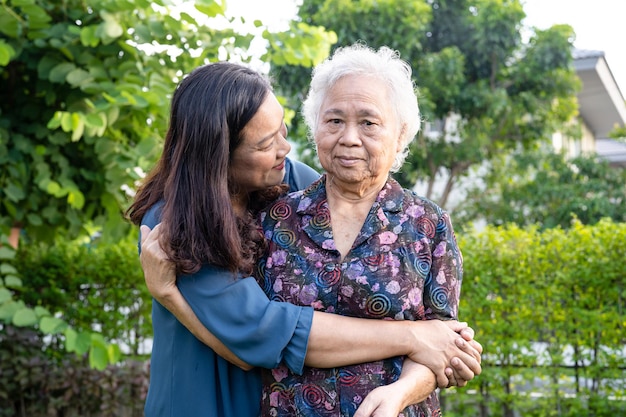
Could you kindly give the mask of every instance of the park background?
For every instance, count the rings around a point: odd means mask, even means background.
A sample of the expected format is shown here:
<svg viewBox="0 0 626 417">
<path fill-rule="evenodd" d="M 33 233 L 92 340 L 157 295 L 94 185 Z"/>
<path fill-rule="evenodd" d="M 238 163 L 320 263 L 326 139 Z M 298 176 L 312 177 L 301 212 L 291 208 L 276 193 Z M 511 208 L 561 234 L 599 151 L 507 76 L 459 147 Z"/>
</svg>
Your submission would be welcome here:
<svg viewBox="0 0 626 417">
<path fill-rule="evenodd" d="M 137 257 L 137 232 L 122 216 L 138 184 L 159 155 L 167 123 L 169 99 L 177 81 L 196 66 L 222 59 L 242 61 L 270 72 L 285 108 L 295 157 L 315 165 L 315 154 L 307 139 L 298 110 L 313 67 L 337 46 L 362 40 L 373 46 L 390 45 L 412 64 L 425 124 L 398 178 L 407 188 L 419 188 L 451 212 L 466 264 L 460 318 L 471 322 L 485 348 L 484 372 L 464 388 L 442 392 L 445 416 L 626 416 L 625 370 L 626 176 L 623 165 L 612 163 L 578 144 L 590 139 L 578 105 L 583 88 L 574 63 L 580 47 L 604 52 L 616 84 L 623 83 L 623 55 L 607 43 L 577 45 L 576 28 L 563 21 L 526 23 L 525 10 L 552 16 L 545 1 L 537 12 L 537 1 L 306 0 L 277 26 L 262 15 L 243 16 L 234 3 L 232 12 L 213 0 L 188 2 L 112 0 L 63 1 L 5 0 L 0 8 L 0 222 L 0 416 L 141 416 L 149 372 L 151 300 L 145 289 Z M 595 31 L 618 40 L 624 13 L 614 2 L 596 1 L 586 14 L 588 21 L 601 22 Z M 607 137 L 590 138 L 624 144 L 626 120 L 617 118 Z M 556 134 L 580 152 L 574 153 L 553 147 Z M 559 2 L 562 16 L 588 2 Z M 271 3 L 270 16 L 284 9 L 279 3 Z M 461 205 L 450 203 L 462 191 Z"/>
</svg>

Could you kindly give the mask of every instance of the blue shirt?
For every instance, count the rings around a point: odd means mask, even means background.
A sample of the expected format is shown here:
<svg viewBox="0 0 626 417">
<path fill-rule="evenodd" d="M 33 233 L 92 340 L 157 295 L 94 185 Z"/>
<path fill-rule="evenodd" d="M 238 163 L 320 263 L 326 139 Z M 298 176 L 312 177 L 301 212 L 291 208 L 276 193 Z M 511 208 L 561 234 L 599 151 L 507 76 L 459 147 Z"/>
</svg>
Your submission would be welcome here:
<svg viewBox="0 0 626 417">
<path fill-rule="evenodd" d="M 177 283 L 181 292 L 202 323 L 235 354 L 245 362 L 258 367 L 273 368 L 282 363 L 297 374 L 302 372 L 313 315 L 313 308 L 296 306 L 289 303 L 270 301 L 252 277 L 235 279 L 230 272 L 211 266 L 206 266 L 194 275 L 179 277 Z M 154 335 L 150 371 L 150 384 L 145 406 L 145 417 L 255 417 L 260 414 L 261 382 L 259 369 L 244 371 L 223 359 L 196 338 L 170 313 L 154 299 L 152 313 Z M 300 162 L 287 160 L 285 180 L 293 191 L 304 188 L 319 177 L 315 171 Z M 153 228 L 160 222 L 160 203 L 148 211 L 141 223 Z"/>
</svg>

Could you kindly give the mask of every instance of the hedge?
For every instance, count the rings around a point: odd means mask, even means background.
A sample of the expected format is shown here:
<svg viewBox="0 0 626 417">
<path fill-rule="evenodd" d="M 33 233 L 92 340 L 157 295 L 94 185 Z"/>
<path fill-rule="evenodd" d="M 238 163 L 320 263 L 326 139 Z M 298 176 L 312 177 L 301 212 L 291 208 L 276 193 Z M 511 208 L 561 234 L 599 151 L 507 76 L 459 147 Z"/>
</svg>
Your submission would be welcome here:
<svg viewBox="0 0 626 417">
<path fill-rule="evenodd" d="M 470 323 L 477 332 L 477 338 L 484 346 L 483 373 L 464 388 L 449 390 L 442 394 L 448 417 L 463 416 L 523 417 L 542 416 L 607 416 L 626 415 L 626 224 L 604 220 L 590 227 L 577 223 L 569 230 L 552 229 L 541 232 L 535 228 L 521 228 L 514 226 L 487 228 L 481 232 L 460 236 L 459 242 L 464 258 L 464 276 L 459 318 Z"/>
</svg>

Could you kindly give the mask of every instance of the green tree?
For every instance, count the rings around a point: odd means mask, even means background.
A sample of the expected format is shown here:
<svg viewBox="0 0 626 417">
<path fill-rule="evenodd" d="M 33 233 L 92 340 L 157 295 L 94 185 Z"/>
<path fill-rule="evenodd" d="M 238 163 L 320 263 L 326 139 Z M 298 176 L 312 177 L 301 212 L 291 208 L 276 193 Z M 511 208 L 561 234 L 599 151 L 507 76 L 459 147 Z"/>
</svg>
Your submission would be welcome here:
<svg viewBox="0 0 626 417">
<path fill-rule="evenodd" d="M 121 214 L 143 170 L 151 167 L 160 151 L 167 120 L 170 95 L 181 76 L 199 65 L 220 59 L 250 60 L 248 49 L 252 36 L 235 33 L 225 16 L 223 2 L 211 0 L 188 2 L 133 0 L 3 0 L 0 9 L 0 200 L 0 225 L 5 233 L 12 227 L 24 228 L 31 238 L 49 240 L 60 231 L 71 237 L 84 233 L 89 226 L 101 228 L 105 238 L 118 238 L 128 229 Z M 273 46 L 288 44 L 292 47 L 266 56 L 308 66 L 325 57 L 329 50 L 328 34 L 319 28 L 302 25 L 283 33 L 273 34 L 265 31 Z M 298 44 L 312 44 L 320 46 L 296 55 Z"/>
<path fill-rule="evenodd" d="M 471 189 L 461 211 L 457 213 L 456 218 L 459 223 L 469 220 L 482 220 L 492 225 L 501 225 L 512 223 L 523 226 L 537 225 L 542 229 L 557 227 L 569 229 L 575 219 L 584 225 L 594 225 L 603 218 L 609 218 L 616 222 L 626 222 L 626 170 L 612 168 L 607 161 L 594 155 L 577 157 L 570 159 L 563 155 L 551 152 L 529 151 L 505 158 L 498 163 L 494 163 L 488 174 L 484 176 L 485 184 Z"/>
<path fill-rule="evenodd" d="M 525 15 L 519 0 L 445 0 L 437 1 L 415 0 L 304 0 L 298 14 L 300 20 L 310 24 L 321 25 L 337 33 L 339 41 L 335 47 L 362 41 L 373 47 L 387 45 L 398 50 L 413 68 L 424 121 L 439 128 L 421 133 L 415 142 L 405 165 L 397 177 L 404 186 L 411 187 L 419 180 L 427 182 L 426 196 L 445 206 L 453 187 L 475 167 L 495 156 L 548 139 L 555 130 L 562 129 L 575 116 L 578 81 L 572 65 L 571 51 L 573 32 L 570 26 L 556 26 L 544 31 L 533 31 L 526 42 L 522 36 L 522 21 Z M 304 69 L 280 67 L 272 70 L 295 108 L 306 91 Z M 290 131 L 303 142 L 304 130 L 297 121 Z M 444 182 L 443 191 L 436 196 L 435 184 L 437 180 Z"/>
</svg>

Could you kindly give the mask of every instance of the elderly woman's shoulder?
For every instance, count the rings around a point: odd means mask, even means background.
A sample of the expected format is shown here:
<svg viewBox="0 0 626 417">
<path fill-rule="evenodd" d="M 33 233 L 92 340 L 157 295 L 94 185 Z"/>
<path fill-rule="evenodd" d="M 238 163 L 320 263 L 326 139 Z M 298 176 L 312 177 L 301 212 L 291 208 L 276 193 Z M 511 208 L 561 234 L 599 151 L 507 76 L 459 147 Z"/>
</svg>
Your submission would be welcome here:
<svg viewBox="0 0 626 417">
<path fill-rule="evenodd" d="M 428 198 L 424 196 L 420 195 L 416 192 L 412 190 L 404 188 L 405 200 L 405 204 L 407 203 L 411 206 L 418 206 L 422 207 L 427 214 L 433 214 L 439 217 L 443 215 L 446 211 L 436 203 Z"/>
</svg>

